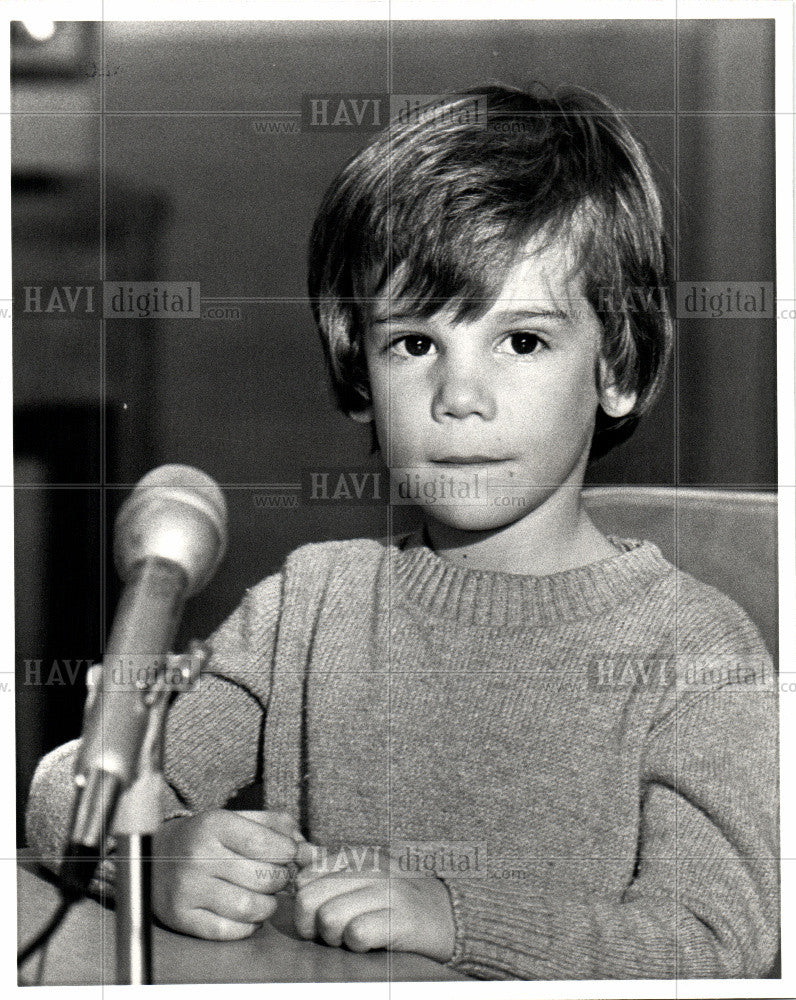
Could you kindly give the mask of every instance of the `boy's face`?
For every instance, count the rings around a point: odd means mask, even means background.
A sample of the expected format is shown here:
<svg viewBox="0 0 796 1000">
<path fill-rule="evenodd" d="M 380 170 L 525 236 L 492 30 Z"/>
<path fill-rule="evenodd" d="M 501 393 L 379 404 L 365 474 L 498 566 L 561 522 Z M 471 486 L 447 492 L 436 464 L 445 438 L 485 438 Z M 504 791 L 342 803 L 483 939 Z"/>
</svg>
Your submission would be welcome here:
<svg viewBox="0 0 796 1000">
<path fill-rule="evenodd" d="M 581 275 L 572 275 L 571 260 L 564 244 L 556 241 L 537 253 L 532 242 L 508 272 L 497 301 L 482 318 L 454 324 L 449 306 L 428 319 L 411 318 L 404 302 L 384 298 L 378 305 L 365 344 L 376 429 L 382 453 L 391 471 L 394 496 L 417 503 L 439 521 L 464 530 L 493 530 L 519 520 L 562 491 L 581 487 L 599 402 L 615 417 L 631 410 L 636 397 L 598 392 L 597 369 L 601 363 L 601 323 L 583 294 Z"/>
</svg>

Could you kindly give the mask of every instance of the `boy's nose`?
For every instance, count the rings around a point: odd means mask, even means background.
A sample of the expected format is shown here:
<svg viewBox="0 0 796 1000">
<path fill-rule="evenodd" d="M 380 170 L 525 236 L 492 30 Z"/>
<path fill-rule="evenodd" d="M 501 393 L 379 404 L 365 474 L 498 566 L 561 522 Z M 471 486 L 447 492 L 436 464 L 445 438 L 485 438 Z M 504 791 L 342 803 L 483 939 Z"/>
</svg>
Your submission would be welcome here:
<svg viewBox="0 0 796 1000">
<path fill-rule="evenodd" d="M 495 415 L 495 402 L 493 394 L 484 383 L 483 375 L 473 366 L 466 369 L 459 368 L 455 369 L 448 368 L 442 372 L 432 402 L 432 415 L 435 421 L 442 422 L 447 418 L 462 419 L 471 415 L 476 415 L 490 421 Z"/>
</svg>

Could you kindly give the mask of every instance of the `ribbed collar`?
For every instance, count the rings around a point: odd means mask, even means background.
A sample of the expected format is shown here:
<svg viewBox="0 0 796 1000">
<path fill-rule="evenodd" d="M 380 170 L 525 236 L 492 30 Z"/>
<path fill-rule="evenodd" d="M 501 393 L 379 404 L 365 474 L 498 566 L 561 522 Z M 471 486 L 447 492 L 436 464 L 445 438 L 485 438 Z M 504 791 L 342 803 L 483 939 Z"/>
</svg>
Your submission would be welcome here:
<svg viewBox="0 0 796 1000">
<path fill-rule="evenodd" d="M 391 579 L 411 604 L 417 605 L 425 617 L 456 620 L 461 624 L 499 626 L 540 624 L 598 615 L 644 592 L 655 579 L 672 572 L 673 568 L 654 543 L 611 537 L 612 543 L 618 547 L 617 555 L 588 565 L 544 576 L 529 576 L 463 568 L 444 559 L 430 549 L 419 531 L 404 537 L 389 547 Z"/>
</svg>

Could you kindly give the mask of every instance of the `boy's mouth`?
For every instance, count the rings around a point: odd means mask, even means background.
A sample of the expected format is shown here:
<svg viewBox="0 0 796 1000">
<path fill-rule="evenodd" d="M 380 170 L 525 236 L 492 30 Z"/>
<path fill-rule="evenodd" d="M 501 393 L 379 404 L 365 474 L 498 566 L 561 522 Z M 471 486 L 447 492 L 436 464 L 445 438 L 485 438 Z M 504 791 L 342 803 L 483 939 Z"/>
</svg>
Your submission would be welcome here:
<svg viewBox="0 0 796 1000">
<path fill-rule="evenodd" d="M 496 464 L 507 461 L 507 459 L 498 457 L 482 455 L 452 455 L 439 458 L 430 458 L 431 464 L 453 465 L 475 465 Z"/>
</svg>

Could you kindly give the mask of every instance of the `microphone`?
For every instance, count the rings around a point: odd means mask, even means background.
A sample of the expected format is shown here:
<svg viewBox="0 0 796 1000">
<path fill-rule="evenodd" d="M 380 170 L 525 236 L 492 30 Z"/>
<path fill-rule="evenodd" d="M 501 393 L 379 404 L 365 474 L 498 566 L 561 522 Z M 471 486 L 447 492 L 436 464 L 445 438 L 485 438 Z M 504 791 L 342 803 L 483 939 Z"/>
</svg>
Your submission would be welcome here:
<svg viewBox="0 0 796 1000">
<path fill-rule="evenodd" d="M 155 667 L 171 649 L 186 598 L 198 592 L 210 581 L 225 554 L 227 542 L 227 511 L 223 494 L 213 479 L 193 467 L 166 464 L 143 476 L 121 508 L 115 525 L 114 552 L 116 566 L 124 585 L 96 684 L 86 703 L 83 731 L 73 777 L 78 788 L 62 875 L 86 888 L 96 865 L 79 868 L 69 861 L 98 859 L 103 833 L 110 828 L 121 793 L 135 780 L 147 726 L 146 681 L 154 681 Z"/>
</svg>

